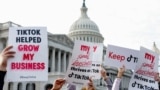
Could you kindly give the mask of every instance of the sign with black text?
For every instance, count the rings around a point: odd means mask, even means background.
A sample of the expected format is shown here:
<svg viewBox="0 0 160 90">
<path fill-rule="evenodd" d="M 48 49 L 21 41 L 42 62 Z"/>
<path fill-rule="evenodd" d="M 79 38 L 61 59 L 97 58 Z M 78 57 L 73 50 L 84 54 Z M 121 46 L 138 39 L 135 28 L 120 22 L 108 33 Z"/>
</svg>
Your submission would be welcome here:
<svg viewBox="0 0 160 90">
<path fill-rule="evenodd" d="M 130 81 L 129 86 L 129 90 L 160 90 L 158 89 L 158 85 L 157 81 L 154 80 L 154 76 L 157 74 L 158 70 L 158 59 L 159 61 L 158 57 L 159 58 L 158 54 L 145 48 L 141 47 L 140 50 L 140 56 L 139 60 L 140 59 L 136 66 L 136 67 Z"/>
<path fill-rule="evenodd" d="M 65 76 L 68 83 L 74 84 L 78 84 L 83 85 L 87 83 L 89 78 L 92 77 L 92 79 L 100 79 L 101 76 L 100 75 L 101 66 L 102 62 L 103 44 L 101 43 L 94 43 L 82 41 L 75 41 L 74 48 L 73 47 L 72 57 L 69 63 L 69 65 L 66 76 Z"/>
<path fill-rule="evenodd" d="M 47 28 L 45 27 L 12 27 L 8 29 L 10 30 L 9 31 L 8 44 L 13 46 L 13 50 L 16 52 L 15 57 L 9 60 L 8 61 L 6 80 L 9 81 L 47 81 L 48 79 L 48 45 L 47 32 Z"/>
<path fill-rule="evenodd" d="M 116 46 L 112 45 L 108 45 L 106 55 L 105 62 L 104 64 L 108 66 L 111 66 L 119 68 L 123 66 L 124 64 L 126 68 L 126 69 L 130 69 L 134 70 L 139 58 L 139 51 L 137 50 L 130 49 Z"/>
</svg>

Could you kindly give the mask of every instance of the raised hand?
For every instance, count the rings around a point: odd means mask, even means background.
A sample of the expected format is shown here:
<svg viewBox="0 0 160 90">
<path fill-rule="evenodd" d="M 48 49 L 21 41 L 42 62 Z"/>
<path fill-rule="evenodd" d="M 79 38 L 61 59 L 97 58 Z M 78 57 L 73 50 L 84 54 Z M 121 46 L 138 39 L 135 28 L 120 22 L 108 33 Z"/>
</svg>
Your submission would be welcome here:
<svg viewBox="0 0 160 90">
<path fill-rule="evenodd" d="M 9 46 L 5 48 L 0 54 L 0 71 L 6 71 L 7 64 L 7 60 L 10 58 L 14 57 L 15 53 L 16 52 L 10 50 L 14 47 L 13 46 Z"/>
<path fill-rule="evenodd" d="M 65 83 L 65 79 L 60 78 L 56 80 L 53 84 L 53 88 L 50 90 L 60 90 L 64 84 Z"/>
<path fill-rule="evenodd" d="M 117 76 L 118 78 L 122 78 L 123 75 L 125 71 L 125 66 L 123 65 L 122 67 L 118 69 L 118 73 Z"/>
<path fill-rule="evenodd" d="M 95 88 L 93 84 L 92 78 L 90 78 L 89 81 L 88 85 L 87 90 L 95 90 Z"/>
<path fill-rule="evenodd" d="M 106 75 L 107 72 L 106 71 L 102 66 L 101 72 L 101 76 L 104 80 L 108 78 L 107 73 Z"/>
<path fill-rule="evenodd" d="M 155 73 L 154 80 L 160 82 L 160 80 L 159 73 L 157 73 L 156 75 Z"/>
</svg>

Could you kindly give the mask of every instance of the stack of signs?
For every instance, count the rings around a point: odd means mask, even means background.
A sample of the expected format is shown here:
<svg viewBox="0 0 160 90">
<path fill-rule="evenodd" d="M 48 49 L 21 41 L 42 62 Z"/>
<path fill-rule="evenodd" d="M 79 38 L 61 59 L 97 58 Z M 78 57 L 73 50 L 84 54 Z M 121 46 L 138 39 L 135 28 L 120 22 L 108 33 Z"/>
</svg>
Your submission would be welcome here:
<svg viewBox="0 0 160 90">
<path fill-rule="evenodd" d="M 126 48 L 116 46 L 112 45 L 108 45 L 106 54 L 105 63 L 103 63 L 107 66 L 111 66 L 116 67 L 118 68 L 123 66 L 124 65 L 126 69 L 130 69 L 134 70 L 136 65 L 138 61 L 139 52 L 138 50 L 134 50 Z"/>
<path fill-rule="evenodd" d="M 146 49 L 146 48 L 141 47 L 140 49 L 140 53 L 139 60 L 135 69 L 134 74 L 133 74 L 131 79 L 130 82 L 129 86 L 129 90 L 160 90 L 158 89 L 158 85 L 157 81 L 154 80 L 154 76 L 157 74 L 158 70 L 158 54 L 156 54 L 156 53 Z"/>
<path fill-rule="evenodd" d="M 48 79 L 48 45 L 47 32 L 46 27 L 13 27 L 9 28 L 9 37 L 8 44 L 13 46 L 13 50 L 16 51 L 15 57 L 10 60 L 8 60 L 7 75 L 6 80 L 9 81 L 47 81 Z"/>
<path fill-rule="evenodd" d="M 82 41 L 75 41 L 74 47 L 73 50 L 71 59 L 69 63 L 69 65 L 66 76 L 65 76 L 68 83 L 72 84 L 76 84 L 83 85 L 87 83 L 89 78 L 92 77 L 92 79 L 100 79 L 100 72 L 102 61 L 103 45 L 102 43 L 94 43 Z"/>
</svg>

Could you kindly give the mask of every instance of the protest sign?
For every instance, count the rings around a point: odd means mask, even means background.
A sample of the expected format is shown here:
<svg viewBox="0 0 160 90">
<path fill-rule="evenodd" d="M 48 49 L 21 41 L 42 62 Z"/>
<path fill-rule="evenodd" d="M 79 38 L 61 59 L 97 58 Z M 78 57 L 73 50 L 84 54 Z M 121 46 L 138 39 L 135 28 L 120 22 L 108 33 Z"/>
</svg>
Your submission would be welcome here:
<svg viewBox="0 0 160 90">
<path fill-rule="evenodd" d="M 158 70 L 158 54 L 143 47 L 140 48 L 140 53 L 139 60 L 137 64 L 134 72 L 131 78 L 129 85 L 129 90 L 158 90 L 158 85 L 157 81 L 154 80 L 154 76 L 157 74 Z"/>
<path fill-rule="evenodd" d="M 10 30 L 9 31 L 8 44 L 13 46 L 13 50 L 16 51 L 15 57 L 10 59 L 7 63 L 8 63 L 7 70 L 6 81 L 47 81 L 48 79 L 48 45 L 47 32 L 46 27 L 12 27 L 8 29 Z"/>
<path fill-rule="evenodd" d="M 108 45 L 107 49 L 106 56 L 104 64 L 108 66 L 111 66 L 119 68 L 123 66 L 124 64 L 126 68 L 127 69 L 133 69 L 131 70 L 135 69 L 135 67 L 138 61 L 139 51 L 137 50 L 130 49 L 116 46 L 112 45 Z"/>
<path fill-rule="evenodd" d="M 82 41 L 75 41 L 73 50 L 71 59 L 69 63 L 69 65 L 66 76 L 65 76 L 68 83 L 74 84 L 78 84 L 82 85 L 87 83 L 89 78 L 92 77 L 92 79 L 100 79 L 100 71 L 102 62 L 103 44 L 101 43 L 94 43 Z"/>
</svg>

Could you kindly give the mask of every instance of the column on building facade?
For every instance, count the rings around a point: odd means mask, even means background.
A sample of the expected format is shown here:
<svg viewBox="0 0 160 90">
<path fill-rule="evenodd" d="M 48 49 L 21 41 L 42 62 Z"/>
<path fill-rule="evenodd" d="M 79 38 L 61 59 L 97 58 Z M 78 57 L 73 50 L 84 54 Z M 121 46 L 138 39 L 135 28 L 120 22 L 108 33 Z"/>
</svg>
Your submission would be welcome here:
<svg viewBox="0 0 160 90">
<path fill-rule="evenodd" d="M 71 58 L 72 54 L 70 52 L 69 55 L 69 61 Z"/>
<path fill-rule="evenodd" d="M 26 90 L 26 83 L 23 82 L 22 85 L 22 90 Z"/>
<path fill-rule="evenodd" d="M 8 90 L 14 90 L 13 82 L 8 82 Z"/>
<path fill-rule="evenodd" d="M 0 38 L 0 51 L 4 50 L 3 49 L 3 43 Z"/>
<path fill-rule="evenodd" d="M 6 39 L 6 46 L 8 46 L 8 36 Z"/>
<path fill-rule="evenodd" d="M 6 43 L 4 38 L 0 38 L 0 51 L 2 51 L 4 47 L 5 43 Z"/>
<path fill-rule="evenodd" d="M 48 45 L 48 60 L 49 58 L 49 52 L 50 48 L 49 50 L 50 47 Z"/>
<path fill-rule="evenodd" d="M 13 90 L 17 90 L 18 86 L 18 82 L 11 83 L 13 84 Z"/>
<path fill-rule="evenodd" d="M 85 36 L 85 41 L 87 41 L 87 36 Z"/>
<path fill-rule="evenodd" d="M 55 72 L 55 48 L 52 48 L 52 53 L 51 58 L 52 56 L 51 61 L 52 59 L 51 70 L 53 72 Z"/>
<path fill-rule="evenodd" d="M 48 46 L 48 72 L 51 72 L 49 70 L 50 66 L 49 62 L 50 64 L 50 46 Z"/>
<path fill-rule="evenodd" d="M 67 60 L 67 64 L 66 68 L 68 68 L 69 63 L 71 59 L 72 54 L 71 54 L 69 51 Z"/>
<path fill-rule="evenodd" d="M 66 60 L 66 53 L 68 52 L 64 52 L 63 57 L 63 63 L 64 61 L 63 65 L 64 63 L 63 67 L 63 71 L 66 72 L 66 63 L 67 65 Z"/>
<path fill-rule="evenodd" d="M 40 87 L 42 86 L 40 82 L 39 83 L 35 83 L 35 90 L 42 90 L 44 89 Z"/>
<path fill-rule="evenodd" d="M 26 86 L 26 90 L 36 90 L 36 84 L 33 82 L 28 82 Z"/>
<path fill-rule="evenodd" d="M 61 72 L 61 50 L 58 50 L 58 72 Z"/>
<path fill-rule="evenodd" d="M 22 82 L 18 82 L 17 86 L 17 90 L 22 90 L 23 86 L 22 88 Z"/>
<path fill-rule="evenodd" d="M 3 88 L 5 90 L 9 90 L 9 82 L 5 82 Z"/>
</svg>

